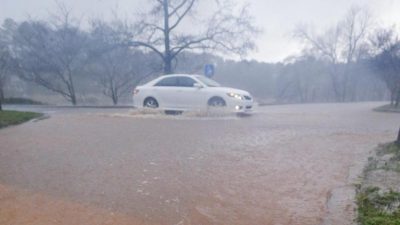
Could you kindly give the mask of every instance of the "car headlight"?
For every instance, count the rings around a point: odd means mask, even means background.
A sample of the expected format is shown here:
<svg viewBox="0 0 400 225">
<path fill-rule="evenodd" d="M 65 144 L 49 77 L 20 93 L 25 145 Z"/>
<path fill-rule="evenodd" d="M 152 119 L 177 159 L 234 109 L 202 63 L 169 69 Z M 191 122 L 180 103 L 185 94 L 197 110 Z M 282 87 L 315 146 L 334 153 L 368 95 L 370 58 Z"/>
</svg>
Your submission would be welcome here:
<svg viewBox="0 0 400 225">
<path fill-rule="evenodd" d="M 241 95 L 236 93 L 227 93 L 228 96 L 234 98 L 238 99 L 239 100 L 244 100 L 244 96 Z"/>
</svg>

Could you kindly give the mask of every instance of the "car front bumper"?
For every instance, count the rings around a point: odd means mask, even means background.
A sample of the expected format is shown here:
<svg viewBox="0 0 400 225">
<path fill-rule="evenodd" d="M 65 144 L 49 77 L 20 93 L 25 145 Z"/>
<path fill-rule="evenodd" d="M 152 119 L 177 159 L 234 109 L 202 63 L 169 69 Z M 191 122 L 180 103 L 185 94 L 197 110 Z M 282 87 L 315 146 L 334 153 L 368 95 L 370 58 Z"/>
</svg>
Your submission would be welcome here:
<svg viewBox="0 0 400 225">
<path fill-rule="evenodd" d="M 227 102 L 227 107 L 234 112 L 241 113 L 249 113 L 253 112 L 254 108 L 254 102 L 249 100 L 229 100 L 231 101 Z"/>
</svg>

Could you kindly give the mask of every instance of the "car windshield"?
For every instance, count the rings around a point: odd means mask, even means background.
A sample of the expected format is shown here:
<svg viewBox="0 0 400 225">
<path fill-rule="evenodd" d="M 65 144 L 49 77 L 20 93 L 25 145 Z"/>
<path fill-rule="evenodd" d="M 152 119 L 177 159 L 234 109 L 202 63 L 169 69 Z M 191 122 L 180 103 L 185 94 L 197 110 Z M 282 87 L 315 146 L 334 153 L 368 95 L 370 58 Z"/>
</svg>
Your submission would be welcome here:
<svg viewBox="0 0 400 225">
<path fill-rule="evenodd" d="M 197 76 L 196 78 L 206 85 L 206 86 L 211 87 L 220 87 L 221 85 L 215 81 L 206 77 L 202 76 Z"/>
</svg>

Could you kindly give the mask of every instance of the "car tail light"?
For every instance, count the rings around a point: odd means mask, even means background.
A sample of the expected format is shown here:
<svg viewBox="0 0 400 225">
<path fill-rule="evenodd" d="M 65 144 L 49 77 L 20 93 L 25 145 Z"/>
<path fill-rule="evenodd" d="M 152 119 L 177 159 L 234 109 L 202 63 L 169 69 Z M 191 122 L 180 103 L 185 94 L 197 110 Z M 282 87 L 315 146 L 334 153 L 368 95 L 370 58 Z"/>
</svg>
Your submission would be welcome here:
<svg viewBox="0 0 400 225">
<path fill-rule="evenodd" d="M 135 95 L 139 93 L 139 89 L 134 89 L 133 94 L 134 95 Z"/>
</svg>

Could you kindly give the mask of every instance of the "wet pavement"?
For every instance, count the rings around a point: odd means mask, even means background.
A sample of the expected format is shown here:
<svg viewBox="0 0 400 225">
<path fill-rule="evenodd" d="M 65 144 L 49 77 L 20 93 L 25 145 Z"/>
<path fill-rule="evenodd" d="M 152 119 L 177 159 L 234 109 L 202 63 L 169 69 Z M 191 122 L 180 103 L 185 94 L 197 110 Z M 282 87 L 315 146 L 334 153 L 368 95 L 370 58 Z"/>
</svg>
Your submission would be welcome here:
<svg viewBox="0 0 400 225">
<path fill-rule="evenodd" d="M 395 139 L 400 123 L 400 114 L 372 112 L 373 108 L 385 103 L 359 103 L 355 104 L 329 104 L 281 105 L 261 107 L 250 117 L 237 117 L 232 115 L 212 117 L 189 115 L 176 116 L 152 115 L 141 115 L 130 109 L 78 109 L 70 111 L 46 109 L 51 118 L 0 130 L 0 219 L 0 224 L 150 224 L 171 225 L 180 224 L 281 225 L 352 224 L 354 215 L 353 196 L 355 183 L 369 154 L 377 144 Z M 112 215 L 112 220 L 103 215 Z M 31 214 L 20 212 L 30 210 Z"/>
</svg>

